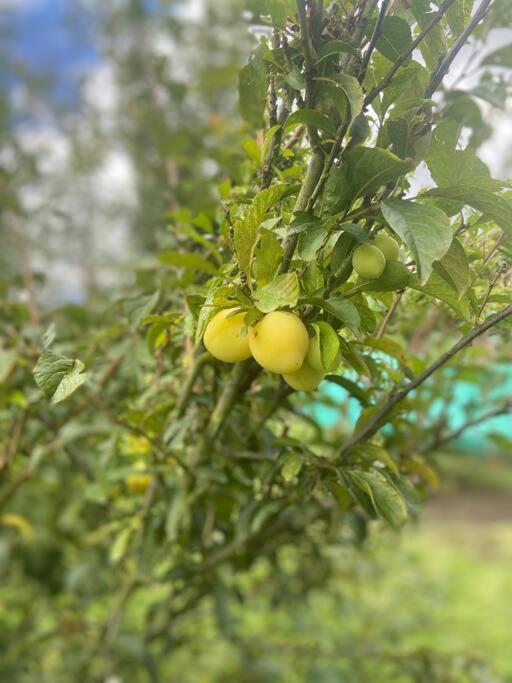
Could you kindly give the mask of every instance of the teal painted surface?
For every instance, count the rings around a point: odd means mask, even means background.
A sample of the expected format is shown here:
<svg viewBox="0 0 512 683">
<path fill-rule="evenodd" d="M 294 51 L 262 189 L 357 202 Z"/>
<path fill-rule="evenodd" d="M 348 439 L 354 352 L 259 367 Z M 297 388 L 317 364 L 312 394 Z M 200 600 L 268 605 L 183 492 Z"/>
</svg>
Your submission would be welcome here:
<svg viewBox="0 0 512 683">
<path fill-rule="evenodd" d="M 490 411 L 502 400 L 507 397 L 512 397 L 512 365 L 498 368 L 503 374 L 505 381 L 483 401 L 479 387 L 473 383 L 465 382 L 455 382 L 453 389 L 453 400 L 448 407 L 446 417 L 450 431 L 458 429 L 466 420 L 466 409 L 473 404 L 479 405 L 479 409 L 476 415 Z M 325 405 L 318 403 L 311 405 L 311 412 L 319 424 L 327 428 L 332 427 L 341 422 L 345 422 L 352 426 L 355 424 L 361 412 L 361 407 L 358 401 L 350 396 L 346 390 L 339 386 L 325 381 L 321 386 L 322 395 L 328 399 L 333 405 Z M 481 424 L 468 429 L 458 441 L 458 445 L 466 450 L 477 452 L 494 448 L 488 434 L 494 433 L 512 439 L 512 418 L 509 414 L 494 417 Z M 431 420 L 433 424 L 439 416 L 444 403 L 439 399 L 432 404 L 431 411 Z"/>
</svg>

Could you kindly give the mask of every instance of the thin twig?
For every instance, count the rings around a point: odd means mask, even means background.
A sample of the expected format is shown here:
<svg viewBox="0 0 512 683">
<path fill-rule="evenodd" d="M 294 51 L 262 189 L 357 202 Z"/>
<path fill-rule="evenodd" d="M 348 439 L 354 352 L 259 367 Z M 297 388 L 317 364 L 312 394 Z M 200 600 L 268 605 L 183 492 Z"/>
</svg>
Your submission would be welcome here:
<svg viewBox="0 0 512 683">
<path fill-rule="evenodd" d="M 376 23 L 367 49 L 362 60 L 359 72 L 358 79 L 360 83 L 364 80 L 365 74 L 373 52 L 381 33 L 384 20 L 388 8 L 389 0 L 383 0 L 379 13 L 379 15 Z"/>
<path fill-rule="evenodd" d="M 373 415 L 346 443 L 342 448 L 340 454 L 344 455 L 356 445 L 374 435 L 383 425 L 389 421 L 392 412 L 396 405 L 415 389 L 428 379 L 433 373 L 445 364 L 456 354 L 485 332 L 512 314 L 512 304 L 490 317 L 480 325 L 474 327 L 472 331 L 463 337 L 447 351 L 443 354 L 422 373 L 408 383 L 405 387 L 389 396 L 388 400 L 375 411 Z"/>
<path fill-rule="evenodd" d="M 184 414 L 190 399 L 195 382 L 203 366 L 212 357 L 207 353 L 203 353 L 196 358 L 195 358 L 183 385 L 176 404 L 176 418 L 181 418 Z"/>
<path fill-rule="evenodd" d="M 438 66 L 431 76 L 429 83 L 424 94 L 424 99 L 430 99 L 441 83 L 444 77 L 448 72 L 455 58 L 461 49 L 466 43 L 468 38 L 485 16 L 492 0 L 483 0 L 466 28 Z"/>
<path fill-rule="evenodd" d="M 402 290 L 397 293 L 397 295 L 392 304 L 388 310 L 382 322 L 376 335 L 376 339 L 381 339 L 384 334 L 388 324 L 396 309 L 400 302 L 405 290 Z"/>
<path fill-rule="evenodd" d="M 456 430 L 449 433 L 445 436 L 436 438 L 433 443 L 420 449 L 420 452 L 424 453 L 433 451 L 444 445 L 448 442 L 458 438 L 469 428 L 482 423 L 494 417 L 510 414 L 512 406 L 509 402 L 497 408 L 493 409 L 473 419 L 469 420 Z"/>
<path fill-rule="evenodd" d="M 481 305 L 478 311 L 476 318 L 476 322 L 478 322 L 483 311 L 489 300 L 491 294 L 499 278 L 506 268 L 504 263 L 497 271 L 494 277 L 489 283 L 488 288 Z"/>
<path fill-rule="evenodd" d="M 367 107 L 379 93 L 389 85 L 398 69 L 403 65 L 416 48 L 430 32 L 440 21 L 449 7 L 453 4 L 454 0 L 445 0 L 438 11 L 405 51 L 400 55 L 387 73 L 382 79 L 366 96 L 362 107 Z"/>
</svg>

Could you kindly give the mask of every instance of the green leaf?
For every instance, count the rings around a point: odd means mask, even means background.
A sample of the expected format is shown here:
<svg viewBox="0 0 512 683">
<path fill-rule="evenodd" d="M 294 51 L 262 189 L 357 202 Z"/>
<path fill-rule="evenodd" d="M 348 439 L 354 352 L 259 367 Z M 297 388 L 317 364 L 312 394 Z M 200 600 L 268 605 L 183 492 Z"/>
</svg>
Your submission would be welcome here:
<svg viewBox="0 0 512 683">
<path fill-rule="evenodd" d="M 495 221 L 508 237 L 512 239 L 512 213 L 510 205 L 504 198 L 483 187 L 476 185 L 464 183 L 460 185 L 454 185 L 435 188 L 423 194 L 422 197 L 441 197 L 459 202 L 464 205 L 468 205 Z"/>
<path fill-rule="evenodd" d="M 255 58 L 248 64 L 241 69 L 239 76 L 239 104 L 242 117 L 247 121 L 257 127 L 261 126 L 263 122 L 263 114 L 266 103 L 267 91 L 267 81 L 265 65 L 261 59 Z"/>
<path fill-rule="evenodd" d="M 242 142 L 242 146 L 246 153 L 249 158 L 256 166 L 260 166 L 261 162 L 262 152 L 260 147 L 257 143 L 253 138 L 247 138 Z"/>
<path fill-rule="evenodd" d="M 248 210 L 244 218 L 236 221 L 233 227 L 234 237 L 234 244 L 237 255 L 239 265 L 243 272 L 249 277 L 256 244 L 259 238 L 259 227 L 265 215 L 284 195 L 288 189 L 287 184 L 275 184 L 257 193 L 252 202 L 251 206 Z"/>
<path fill-rule="evenodd" d="M 310 125 L 318 129 L 323 130 L 328 133 L 334 138 L 336 134 L 336 127 L 329 117 L 313 109 L 301 108 L 292 113 L 288 118 L 285 125 L 285 129 L 289 130 L 299 125 Z"/>
<path fill-rule="evenodd" d="M 217 267 L 198 254 L 190 253 L 184 253 L 173 251 L 167 251 L 158 253 L 158 259 L 164 264 L 186 269 L 187 270 L 204 272 L 213 275 L 217 274 Z"/>
<path fill-rule="evenodd" d="M 385 57 L 393 62 L 405 52 L 412 42 L 411 30 L 408 22 L 403 18 L 396 16 L 385 16 L 382 27 L 381 34 L 376 44 L 376 49 Z M 375 18 L 368 23 L 366 31 L 366 36 L 371 37 L 376 23 Z"/>
<path fill-rule="evenodd" d="M 384 271 L 380 277 L 372 281 L 365 282 L 358 284 L 356 288 L 357 292 L 377 292 L 396 291 L 405 288 L 409 283 L 410 277 L 410 273 L 406 266 L 401 262 L 388 260 Z"/>
<path fill-rule="evenodd" d="M 350 478 L 354 483 L 358 487 L 370 498 L 376 513 L 393 527 L 397 528 L 403 525 L 408 519 L 408 512 L 406 504 L 403 498 L 397 489 L 381 474 L 374 470 L 368 472 L 367 471 L 348 471 Z"/>
<path fill-rule="evenodd" d="M 468 298 L 463 295 L 461 299 L 451 284 L 448 284 L 446 280 L 434 270 L 426 284 L 421 285 L 416 277 L 412 275 L 409 287 L 441 301 L 447 304 L 466 320 L 470 320 L 471 312 Z"/>
<path fill-rule="evenodd" d="M 388 451 L 377 445 L 370 442 L 366 442 L 358 448 L 356 452 L 364 457 L 374 461 L 377 460 L 387 466 L 389 470 L 398 475 L 399 473 L 398 467 Z"/>
<path fill-rule="evenodd" d="M 357 374 L 369 377 L 371 374 L 368 366 L 365 360 L 357 350 L 354 344 L 348 343 L 342 338 L 340 338 L 340 350 L 343 358 L 351 368 L 355 370 Z"/>
<path fill-rule="evenodd" d="M 415 256 L 420 282 L 425 283 L 432 273 L 433 262 L 442 258 L 447 252 L 452 242 L 453 232 L 448 218 L 444 212 L 434 206 L 427 206 L 408 200 L 397 200 L 390 202 L 382 203 L 381 208 L 385 219 L 391 227 L 409 247 Z"/>
<path fill-rule="evenodd" d="M 261 155 L 263 159 L 266 159 L 268 153 L 274 139 L 277 134 L 281 129 L 281 125 L 277 124 L 267 130 L 265 134 L 264 139 L 262 151 Z"/>
<path fill-rule="evenodd" d="M 223 262 L 223 258 L 213 240 L 207 238 L 200 233 L 191 225 L 184 223 L 179 223 L 178 230 L 179 233 L 200 244 L 211 252 L 220 266 Z"/>
<path fill-rule="evenodd" d="M 111 563 L 115 564 L 121 560 L 127 551 L 134 529 L 132 525 L 122 528 L 117 535 L 111 546 L 109 558 Z"/>
<path fill-rule="evenodd" d="M 297 246 L 299 257 L 305 261 L 311 261 L 315 259 L 317 253 L 325 239 L 328 233 L 322 225 L 321 222 L 312 226 L 300 233 Z"/>
<path fill-rule="evenodd" d="M 457 150 L 451 145 L 436 140 L 431 146 L 426 158 L 426 162 L 428 166 L 433 179 L 438 186 L 448 186 L 460 183 L 475 181 L 477 185 L 480 177 L 489 177 L 489 172 L 486 166 L 476 155 L 472 148 L 468 148 L 464 150 Z"/>
<path fill-rule="evenodd" d="M 393 104 L 395 109 L 399 106 L 403 106 L 415 98 L 422 98 L 424 92 L 430 77 L 428 70 L 416 61 L 413 60 L 405 66 L 399 69 L 390 84 L 383 92 L 382 107 L 382 116 Z"/>
<path fill-rule="evenodd" d="M 349 128 L 362 111 L 364 99 L 364 94 L 360 84 L 356 78 L 347 74 L 336 74 L 335 81 L 336 85 L 327 88 L 344 121 L 348 118 L 348 126 Z M 341 101 L 338 96 L 342 97 Z M 347 114 L 347 106 L 348 108 L 348 117 Z"/>
<path fill-rule="evenodd" d="M 367 194 L 372 194 L 382 187 L 404 175 L 414 168 L 414 162 L 409 159 L 402 159 L 390 152 L 381 148 L 357 146 L 346 155 L 344 167 L 348 181 L 351 187 L 352 199 Z"/>
<path fill-rule="evenodd" d="M 179 489 L 173 496 L 168 508 L 165 523 L 165 531 L 167 539 L 171 542 L 176 541 L 185 514 L 187 509 L 187 495 L 185 490 Z"/>
<path fill-rule="evenodd" d="M 283 77 L 286 83 L 296 90 L 300 91 L 306 88 L 306 83 L 304 77 L 296 65 L 293 65 L 292 70 Z"/>
<path fill-rule="evenodd" d="M 41 340 L 42 338 L 42 344 L 45 349 L 49 348 L 55 339 L 56 337 L 57 330 L 55 322 L 51 322 L 51 323 L 42 335 Z M 1 376 L 1 370 L 0 372 L 0 378 Z M 1 361 L 0 364 L 1 366 Z"/>
<path fill-rule="evenodd" d="M 312 262 L 304 271 L 302 277 L 302 285 L 304 290 L 307 295 L 312 296 L 316 294 L 323 289 L 325 282 L 322 271 L 318 265 Z"/>
<path fill-rule="evenodd" d="M 371 238 L 369 236 L 359 225 L 352 223 L 343 223 L 338 226 L 340 230 L 351 235 L 353 237 L 360 243 L 362 244 L 371 242 Z"/>
<path fill-rule="evenodd" d="M 138 297 L 126 301 L 125 305 L 128 321 L 133 328 L 137 328 L 142 322 L 153 310 L 157 304 L 161 293 L 157 290 L 154 294 L 146 296 Z"/>
<path fill-rule="evenodd" d="M 6 381 L 11 372 L 15 366 L 18 358 L 18 353 L 14 350 L 3 349 L 0 345 L 0 384 Z"/>
<path fill-rule="evenodd" d="M 454 288 L 460 299 L 471 285 L 471 277 L 469 267 L 469 263 L 464 249 L 458 240 L 454 238 L 449 250 L 441 260 L 433 264 L 434 270 L 449 284 Z"/>
<path fill-rule="evenodd" d="M 400 364 L 412 371 L 413 369 L 410 358 L 402 346 L 394 340 L 390 338 L 385 338 L 379 339 L 371 337 L 366 337 L 363 342 L 353 342 L 357 345 L 366 346 L 383 352 L 399 361 Z"/>
<path fill-rule="evenodd" d="M 458 0 L 458 2 L 454 2 L 448 9 L 445 15 L 452 34 L 454 38 L 460 35 L 463 31 L 467 22 L 471 16 L 473 4 L 473 0 Z"/>
<path fill-rule="evenodd" d="M 279 274 L 275 279 L 265 286 L 257 290 L 254 296 L 255 304 L 260 311 L 264 313 L 268 313 L 282 307 L 287 306 L 294 307 L 297 303 L 299 292 L 299 285 L 297 275 L 295 272 Z"/>
<path fill-rule="evenodd" d="M 318 54 L 317 64 L 319 64 L 330 56 L 334 54 L 346 52 L 356 57 L 360 57 L 360 52 L 353 46 L 349 43 L 341 41 L 329 41 L 323 43 L 320 48 Z"/>
<path fill-rule="evenodd" d="M 314 337 L 310 340 L 310 344 L 316 345 L 322 362 L 323 367 L 326 372 L 332 371 L 337 360 L 340 346 L 339 336 L 330 324 L 324 321 L 317 321 L 311 324 L 316 333 Z"/>
<path fill-rule="evenodd" d="M 439 23 L 432 28 L 419 45 L 419 48 L 429 70 L 432 71 L 437 67 L 440 57 L 446 53 L 447 49 L 443 29 Z M 431 10 L 431 5 L 430 0 L 411 0 L 410 5 L 411 9 L 420 29 L 423 30 L 430 22 L 433 16 L 437 11 Z"/>
<path fill-rule="evenodd" d="M 40 387 L 47 397 L 51 399 L 51 403 L 55 404 L 65 399 L 87 380 L 87 373 L 83 373 L 84 365 L 80 360 L 68 358 L 46 350 L 40 357 L 33 372 L 36 383 Z"/>
<path fill-rule="evenodd" d="M 255 252 L 254 260 L 252 266 L 252 272 L 258 286 L 262 286 L 268 284 L 273 278 L 282 260 L 283 250 L 278 240 L 274 234 L 270 232 L 265 232 L 262 236 Z"/>
<path fill-rule="evenodd" d="M 481 64 L 484 65 L 489 65 L 503 67 L 508 68 L 512 68 L 512 44 L 508 44 L 492 52 L 485 57 Z"/>
<path fill-rule="evenodd" d="M 331 375 L 327 375 L 325 379 L 344 388 L 350 395 L 357 399 L 362 406 L 366 406 L 369 405 L 369 398 L 366 392 L 361 387 L 351 380 L 343 376 Z"/>
<path fill-rule="evenodd" d="M 356 307 L 350 302 L 345 299 L 335 297 L 325 300 L 313 297 L 307 297 L 302 302 L 311 304 L 329 313 L 345 324 L 356 334 L 360 335 L 360 316 Z"/>
<path fill-rule="evenodd" d="M 281 474 L 286 482 L 288 482 L 297 476 L 300 472 L 302 468 L 303 464 L 303 457 L 297 453 L 293 452 L 286 455 L 286 459 L 284 464 L 281 470 Z"/>
</svg>

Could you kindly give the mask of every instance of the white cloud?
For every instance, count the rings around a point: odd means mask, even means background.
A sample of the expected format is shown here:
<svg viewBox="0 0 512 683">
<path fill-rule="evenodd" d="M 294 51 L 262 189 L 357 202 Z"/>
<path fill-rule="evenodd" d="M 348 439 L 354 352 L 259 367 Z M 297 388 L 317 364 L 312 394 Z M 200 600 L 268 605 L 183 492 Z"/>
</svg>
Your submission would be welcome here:
<svg viewBox="0 0 512 683">
<path fill-rule="evenodd" d="M 114 69 L 112 64 L 108 62 L 102 62 L 91 70 L 89 75 L 86 80 L 83 91 L 85 102 L 93 109 L 104 115 L 114 112 L 119 102 L 119 90 L 115 75 Z"/>
<path fill-rule="evenodd" d="M 113 149 L 108 152 L 99 168 L 92 177 L 92 185 L 94 194 L 97 201 L 101 201 L 104 204 L 120 203 L 129 209 L 135 205 L 136 181 L 135 172 L 132 162 L 125 152 L 118 148 Z"/>
</svg>

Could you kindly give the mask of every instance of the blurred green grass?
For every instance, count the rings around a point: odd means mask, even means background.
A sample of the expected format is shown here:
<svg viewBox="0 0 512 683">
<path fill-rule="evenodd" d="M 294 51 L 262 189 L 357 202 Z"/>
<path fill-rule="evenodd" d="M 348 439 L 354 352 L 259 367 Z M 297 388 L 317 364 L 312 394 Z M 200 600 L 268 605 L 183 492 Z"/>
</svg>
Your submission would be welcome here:
<svg viewBox="0 0 512 683">
<path fill-rule="evenodd" d="M 285 546 L 278 551 L 277 571 L 261 559 L 250 571 L 233 574 L 220 567 L 225 592 L 206 602 L 174 627 L 172 646 L 152 652 L 160 680 L 192 683 L 512 683 L 510 632 L 512 596 L 512 484 L 509 461 L 450 454 L 440 459 L 443 487 L 426 506 L 419 521 L 396 533 L 372 521 L 368 540 L 358 549 L 350 543 L 333 546 L 318 543 L 317 555 L 329 555 L 333 568 L 332 574 L 318 574 L 318 568 L 326 565 L 299 546 Z M 10 634 L 7 655 L 27 657 L 27 674 L 19 683 L 32 682 L 37 674 L 42 683 L 68 681 L 85 634 L 62 633 L 67 602 L 51 605 L 34 584 L 32 613 L 39 625 L 40 639 L 30 645 L 30 655 L 22 641 L 17 641 L 16 593 L 22 604 L 32 584 L 21 575 L 0 588 L 0 630 Z M 131 672 L 125 683 L 149 681 L 142 644 L 145 631 L 145 614 L 149 605 L 169 599 L 165 590 L 150 586 L 140 589 L 126 607 L 114 649 L 121 672 Z M 88 601 L 83 617 L 88 624 L 99 623 L 107 606 L 104 601 Z M 303 579 L 315 577 L 316 587 L 305 593 Z"/>
<path fill-rule="evenodd" d="M 305 597 L 281 605 L 269 599 L 264 584 L 271 579 L 263 563 L 247 581 L 251 586 L 249 603 L 230 605 L 230 638 L 220 638 L 205 612 L 199 629 L 209 637 L 173 656 L 174 665 L 188 669 L 193 660 L 193 671 L 187 681 L 282 681 L 286 683 L 366 683 L 450 683 L 512 681 L 512 656 L 510 652 L 510 624 L 512 597 L 512 521 L 453 520 L 428 513 L 424 522 L 398 535 L 385 531 L 377 535 L 362 553 L 348 549 L 337 558 L 337 572 L 325 584 Z M 281 559 L 283 567 L 302 561 L 289 548 Z"/>
</svg>

